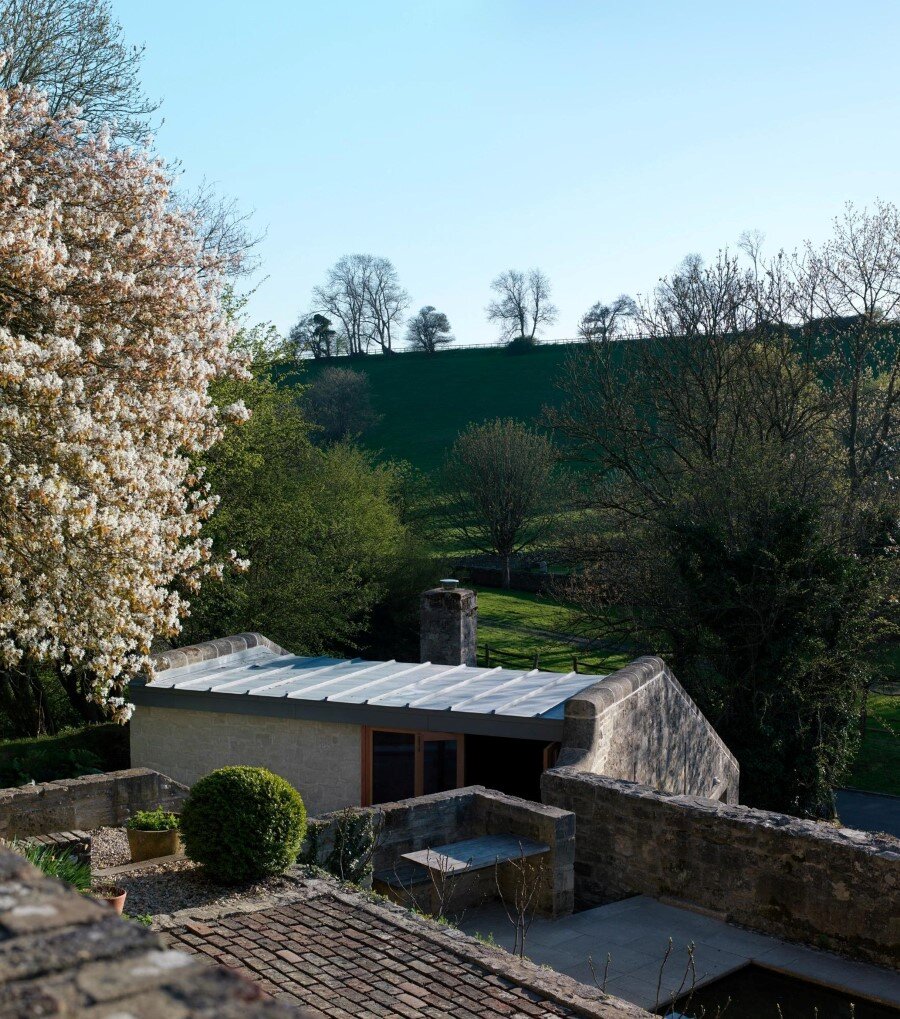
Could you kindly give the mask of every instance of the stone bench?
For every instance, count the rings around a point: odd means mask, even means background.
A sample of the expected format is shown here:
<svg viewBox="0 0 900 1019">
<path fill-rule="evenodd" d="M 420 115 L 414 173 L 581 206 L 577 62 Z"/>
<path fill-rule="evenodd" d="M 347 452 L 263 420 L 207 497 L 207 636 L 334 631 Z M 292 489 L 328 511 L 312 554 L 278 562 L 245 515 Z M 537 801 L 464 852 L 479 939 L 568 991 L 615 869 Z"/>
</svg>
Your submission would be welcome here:
<svg viewBox="0 0 900 1019">
<path fill-rule="evenodd" d="M 551 850 L 549 845 L 519 835 L 500 834 L 482 836 L 401 854 L 400 861 L 392 870 L 382 870 L 375 875 L 375 888 L 394 900 L 434 915 L 453 915 L 497 896 L 515 896 L 517 884 L 535 881 L 542 887 L 548 880 L 547 865 Z M 523 871 L 510 865 L 532 858 L 537 864 L 532 871 Z"/>
<path fill-rule="evenodd" d="M 485 869 L 550 852 L 550 846 L 518 835 L 503 834 L 499 835 L 486 835 L 449 844 L 403 854 L 403 858 L 431 872 L 446 876 L 454 876 Z"/>
</svg>

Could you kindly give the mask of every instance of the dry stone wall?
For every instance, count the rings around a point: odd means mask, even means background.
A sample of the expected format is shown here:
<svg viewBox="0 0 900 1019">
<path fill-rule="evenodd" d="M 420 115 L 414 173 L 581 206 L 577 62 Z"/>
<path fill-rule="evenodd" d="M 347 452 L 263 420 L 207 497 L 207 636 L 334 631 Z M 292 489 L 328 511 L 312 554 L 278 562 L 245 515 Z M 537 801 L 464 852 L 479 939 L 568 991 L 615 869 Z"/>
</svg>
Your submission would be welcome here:
<svg viewBox="0 0 900 1019">
<path fill-rule="evenodd" d="M 575 898 L 591 906 L 638 894 L 669 898 L 724 915 L 729 920 L 762 931 L 890 966 L 900 965 L 900 840 L 691 796 L 671 796 L 643 786 L 563 767 L 545 773 L 542 780 L 543 801 L 576 814 Z"/>
<path fill-rule="evenodd" d="M 135 768 L 126 770 L 19 787 L 0 789 L 0 838 L 7 840 L 35 835 L 120 825 L 137 810 L 157 808 L 178 811 L 188 792 L 186 787 L 155 771 L 145 768 Z"/>
<path fill-rule="evenodd" d="M 397 865 L 402 865 L 402 854 L 486 835 L 513 834 L 548 844 L 550 848 L 545 867 L 546 879 L 538 907 L 545 915 L 560 916 L 573 912 L 574 897 L 575 817 L 565 810 L 511 796 L 480 786 L 469 787 L 361 809 L 379 817 L 380 836 L 373 862 L 375 871 L 392 872 Z M 311 820 L 310 824 L 318 826 L 323 844 L 328 845 L 339 816 L 333 814 Z M 493 871 L 486 873 L 488 891 L 495 891 Z"/>
</svg>

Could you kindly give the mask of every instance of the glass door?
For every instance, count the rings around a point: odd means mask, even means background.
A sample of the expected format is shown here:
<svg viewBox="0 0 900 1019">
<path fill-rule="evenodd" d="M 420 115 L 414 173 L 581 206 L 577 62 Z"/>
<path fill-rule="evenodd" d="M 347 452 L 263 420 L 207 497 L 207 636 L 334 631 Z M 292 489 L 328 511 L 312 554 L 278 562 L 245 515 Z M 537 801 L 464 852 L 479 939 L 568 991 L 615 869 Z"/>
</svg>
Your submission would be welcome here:
<svg viewBox="0 0 900 1019">
<path fill-rule="evenodd" d="M 363 766 L 362 803 L 368 805 L 389 802 L 459 788 L 464 784 L 464 737 L 459 734 L 405 731 L 368 728 L 363 730 Z"/>
<path fill-rule="evenodd" d="M 417 795 L 424 795 L 451 790 L 459 787 L 463 784 L 462 769 L 462 737 L 457 735 L 422 733 L 418 735 L 419 743 L 419 760 L 421 771 L 420 791 Z"/>
<path fill-rule="evenodd" d="M 371 730 L 371 803 L 381 803 L 404 799 L 416 795 L 416 738 L 414 733 L 379 730 Z"/>
</svg>

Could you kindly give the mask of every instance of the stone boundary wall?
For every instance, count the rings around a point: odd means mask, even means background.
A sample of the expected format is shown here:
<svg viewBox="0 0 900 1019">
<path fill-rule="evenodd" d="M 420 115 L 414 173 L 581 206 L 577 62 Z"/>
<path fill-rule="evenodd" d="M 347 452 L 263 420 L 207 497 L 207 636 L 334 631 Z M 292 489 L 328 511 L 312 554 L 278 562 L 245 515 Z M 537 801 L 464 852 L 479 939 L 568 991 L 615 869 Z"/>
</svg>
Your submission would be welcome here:
<svg viewBox="0 0 900 1019">
<path fill-rule="evenodd" d="M 739 767 L 733 755 L 660 657 L 648 656 L 638 659 L 569 699 L 566 703 L 562 745 L 557 764 L 588 772 L 641 783 L 665 792 L 701 796 L 738 803 Z"/>
<path fill-rule="evenodd" d="M 120 825 L 137 810 L 157 808 L 178 811 L 188 792 L 188 788 L 157 772 L 146 768 L 135 768 L 126 770 L 19 787 L 0 789 L 0 838 L 9 839 L 60 832 Z"/>
<path fill-rule="evenodd" d="M 575 863 L 576 898 L 592 906 L 638 894 L 674 899 L 686 905 L 714 911 L 730 921 L 761 931 L 893 967 L 900 963 L 900 840 L 696 797 L 668 795 L 642 786 L 564 767 L 545 772 L 541 783 L 544 802 L 575 813 L 577 828 Z"/>
<path fill-rule="evenodd" d="M 380 817 L 381 833 L 373 861 L 374 871 L 389 870 L 402 863 L 402 854 L 484 835 L 513 834 L 548 844 L 550 852 L 546 865 L 547 881 L 537 909 L 544 914 L 554 916 L 569 915 L 574 906 L 575 816 L 568 811 L 511 796 L 480 786 L 469 787 L 366 808 L 350 808 L 357 812 L 368 812 Z M 336 812 L 309 821 L 318 827 L 323 843 L 327 845 L 340 814 Z M 489 883 L 492 887 L 495 879 L 491 873 Z"/>
<path fill-rule="evenodd" d="M 0 881 L 3 887 L 0 921 L 4 963 L 0 970 L 0 1010 L 5 1019 L 32 1019 L 37 1016 L 133 1017 L 142 1019 L 213 1016 L 219 1019 L 312 1019 L 320 1013 L 292 1007 L 269 1000 L 259 987 L 225 967 L 212 967 L 187 954 L 166 947 L 160 936 L 137 924 L 119 919 L 107 906 L 41 874 L 18 855 L 0 851 Z"/>
</svg>

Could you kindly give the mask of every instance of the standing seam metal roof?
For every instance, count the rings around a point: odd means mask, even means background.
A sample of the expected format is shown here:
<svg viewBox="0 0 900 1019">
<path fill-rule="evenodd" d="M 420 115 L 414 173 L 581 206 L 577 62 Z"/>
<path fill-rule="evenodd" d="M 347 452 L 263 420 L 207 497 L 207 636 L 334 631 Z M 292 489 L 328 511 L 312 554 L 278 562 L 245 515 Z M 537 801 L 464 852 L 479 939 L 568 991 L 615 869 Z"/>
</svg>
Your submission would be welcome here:
<svg viewBox="0 0 900 1019">
<path fill-rule="evenodd" d="M 198 661 L 159 672 L 148 686 L 152 688 L 237 695 L 254 698 L 287 698 L 312 701 L 525 717 L 562 718 L 564 702 L 580 691 L 602 680 L 604 676 L 493 668 L 322 657 L 302 657 L 275 651 L 266 646 L 257 646 L 208 660 Z"/>
</svg>

